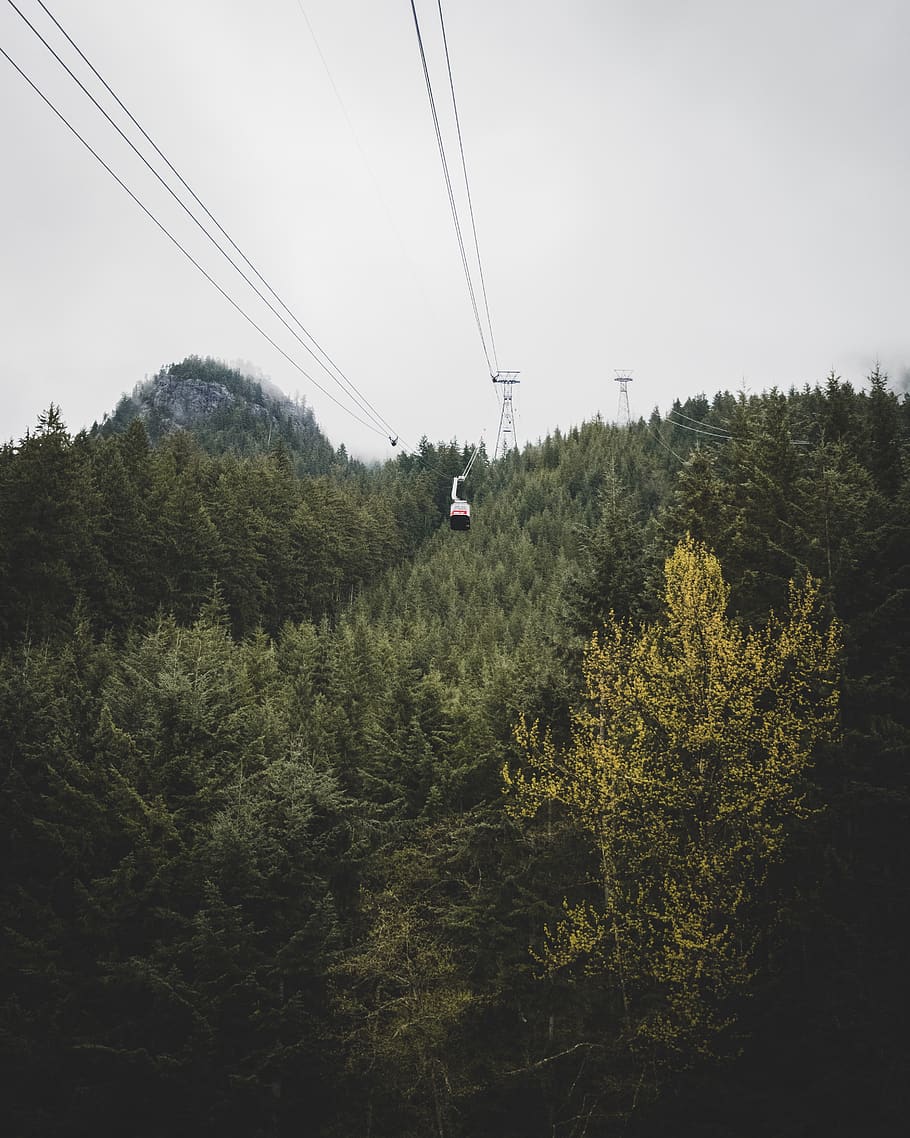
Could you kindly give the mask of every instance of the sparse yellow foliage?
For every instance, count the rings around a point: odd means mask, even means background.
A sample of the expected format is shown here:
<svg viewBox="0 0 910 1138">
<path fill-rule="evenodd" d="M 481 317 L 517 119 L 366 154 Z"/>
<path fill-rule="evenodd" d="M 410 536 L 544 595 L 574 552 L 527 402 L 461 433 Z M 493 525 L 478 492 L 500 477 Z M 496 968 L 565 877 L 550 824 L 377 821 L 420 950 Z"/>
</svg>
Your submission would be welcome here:
<svg viewBox="0 0 910 1138">
<path fill-rule="evenodd" d="M 514 735 L 526 758 L 521 771 L 503 770 L 508 809 L 514 817 L 532 817 L 545 802 L 558 803 L 590 838 L 597 857 L 598 902 L 564 903 L 565 919 L 546 931 L 542 960 L 550 970 L 581 961 L 589 971 L 606 972 L 618 982 L 629 1025 L 639 1039 L 668 1047 L 705 1046 L 724 1021 L 729 996 L 747 983 L 754 969 L 754 948 L 761 932 L 757 907 L 771 866 L 782 858 L 792 821 L 806 813 L 804 776 L 818 742 L 830 738 L 837 727 L 839 631 L 835 623 L 823 628 L 818 614 L 818 583 L 791 584 L 788 612 L 761 631 L 744 631 L 726 614 L 729 592 L 716 556 L 688 537 L 666 561 L 665 616 L 659 623 L 637 627 L 613 619 L 588 643 L 584 660 L 584 703 L 573 712 L 571 745 L 560 751 L 539 724 L 518 724 Z"/>
</svg>

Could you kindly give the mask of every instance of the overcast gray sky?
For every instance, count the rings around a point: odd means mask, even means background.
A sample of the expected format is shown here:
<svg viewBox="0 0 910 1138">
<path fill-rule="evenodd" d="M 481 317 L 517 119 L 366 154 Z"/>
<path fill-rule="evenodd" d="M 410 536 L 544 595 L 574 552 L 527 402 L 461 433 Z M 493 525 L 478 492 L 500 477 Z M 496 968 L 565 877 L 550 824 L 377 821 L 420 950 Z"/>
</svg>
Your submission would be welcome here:
<svg viewBox="0 0 910 1138">
<path fill-rule="evenodd" d="M 910 6 L 903 0 L 447 0 L 444 12 L 498 365 L 521 373 L 515 404 L 519 444 L 618 408 L 616 369 L 630 369 L 633 415 L 693 394 L 821 382 L 831 369 L 860 386 L 877 359 L 900 389 L 910 369 L 910 208 L 907 72 Z M 408 0 L 44 0 L 68 33 L 309 331 L 410 447 L 421 437 L 495 440 L 499 412 L 463 277 Z M 53 400 L 73 431 L 100 419 L 134 383 L 191 353 L 248 362 L 309 404 L 333 442 L 373 458 L 393 453 L 388 443 L 340 410 L 243 320 L 138 208 L 6 61 L 0 58 L 2 268 L 0 272 L 0 439 L 19 438 Z M 27 28 L 7 0 L 0 0 L 0 43 L 165 225 L 306 371 L 343 397 L 188 221 Z M 416 3 L 454 177 L 460 172 L 435 0 Z M 14 0 L 88 84 L 89 74 L 34 0 Z"/>
</svg>

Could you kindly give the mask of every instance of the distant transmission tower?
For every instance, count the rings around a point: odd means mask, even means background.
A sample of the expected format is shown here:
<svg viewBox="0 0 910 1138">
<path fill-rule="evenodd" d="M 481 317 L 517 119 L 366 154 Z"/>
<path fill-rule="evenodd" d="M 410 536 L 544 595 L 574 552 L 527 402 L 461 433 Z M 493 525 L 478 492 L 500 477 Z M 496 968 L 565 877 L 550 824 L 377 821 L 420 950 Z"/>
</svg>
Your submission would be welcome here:
<svg viewBox="0 0 910 1138">
<path fill-rule="evenodd" d="M 631 421 L 631 417 L 628 393 L 628 384 L 632 382 L 632 376 L 624 371 L 618 371 L 614 380 L 620 384 L 618 414 L 618 421 L 624 421 L 628 426 Z"/>
<path fill-rule="evenodd" d="M 501 455 L 505 455 L 512 447 L 517 448 L 517 442 L 515 437 L 514 418 L 512 404 L 512 387 L 521 381 L 516 377 L 521 373 L 516 372 L 499 372 L 492 377 L 493 383 L 503 385 L 503 397 L 500 420 L 494 456 L 494 460 Z"/>
</svg>

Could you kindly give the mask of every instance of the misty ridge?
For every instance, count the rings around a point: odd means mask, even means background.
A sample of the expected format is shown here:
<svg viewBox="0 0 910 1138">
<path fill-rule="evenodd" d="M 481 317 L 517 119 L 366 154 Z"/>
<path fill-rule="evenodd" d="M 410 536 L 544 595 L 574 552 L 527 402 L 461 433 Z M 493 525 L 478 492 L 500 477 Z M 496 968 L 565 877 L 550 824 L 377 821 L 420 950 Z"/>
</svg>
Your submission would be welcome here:
<svg viewBox="0 0 910 1138">
<path fill-rule="evenodd" d="M 106 438 L 127 429 L 132 422 L 140 420 L 154 445 L 173 432 L 189 429 L 200 446 L 215 454 L 231 449 L 240 454 L 261 453 L 280 441 L 292 452 L 301 472 L 324 472 L 331 466 L 334 450 L 317 425 L 314 413 L 304 400 L 290 398 L 262 373 L 254 376 L 214 358 L 194 356 L 163 367 L 153 376 L 135 385 L 131 394 L 122 397 L 111 415 L 104 415 L 100 424 L 95 423 L 92 431 Z"/>
</svg>

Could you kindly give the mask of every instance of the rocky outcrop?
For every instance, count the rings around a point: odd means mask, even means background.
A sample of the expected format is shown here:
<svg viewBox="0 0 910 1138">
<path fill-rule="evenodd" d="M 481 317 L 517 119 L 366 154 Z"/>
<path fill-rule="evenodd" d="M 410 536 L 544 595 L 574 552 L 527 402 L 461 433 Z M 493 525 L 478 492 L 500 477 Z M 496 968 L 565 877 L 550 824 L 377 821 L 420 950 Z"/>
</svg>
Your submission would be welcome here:
<svg viewBox="0 0 910 1138">
<path fill-rule="evenodd" d="M 234 407 L 238 397 L 223 384 L 189 376 L 178 376 L 162 373 L 147 384 L 141 392 L 139 398 L 165 418 L 170 418 L 177 427 L 192 426 L 217 411 Z M 268 414 L 264 405 L 253 409 L 264 415 Z"/>
<path fill-rule="evenodd" d="M 131 395 L 123 397 L 112 415 L 96 428 L 102 435 L 126 430 L 133 420 L 141 419 L 153 445 L 180 429 L 191 432 L 199 445 L 210 453 L 232 452 L 244 455 L 262 453 L 280 440 L 302 472 L 320 473 L 329 470 L 335 457 L 332 446 L 319 429 L 311 409 L 304 404 L 290 399 L 264 377 L 252 378 L 214 358 L 193 356 L 162 368 L 156 375 L 135 386 Z"/>
</svg>

